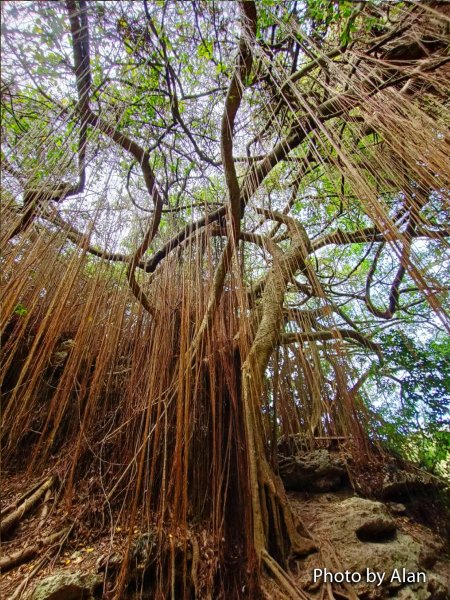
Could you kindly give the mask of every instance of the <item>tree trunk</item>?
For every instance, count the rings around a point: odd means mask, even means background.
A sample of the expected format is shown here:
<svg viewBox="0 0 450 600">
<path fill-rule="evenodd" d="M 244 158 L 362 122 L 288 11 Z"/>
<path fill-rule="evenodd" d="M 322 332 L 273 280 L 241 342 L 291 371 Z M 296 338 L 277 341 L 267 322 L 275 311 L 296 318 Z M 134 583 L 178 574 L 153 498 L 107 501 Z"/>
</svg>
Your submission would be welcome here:
<svg viewBox="0 0 450 600">
<path fill-rule="evenodd" d="M 317 548 L 300 523 L 296 523 L 295 519 L 290 509 L 283 485 L 279 477 L 274 473 L 266 455 L 260 409 L 260 401 L 263 389 L 264 376 L 271 354 L 277 343 L 281 333 L 284 297 L 287 285 L 297 271 L 306 269 L 305 264 L 309 243 L 305 232 L 297 223 L 289 222 L 288 228 L 291 239 L 291 245 L 284 255 L 273 249 L 274 264 L 268 276 L 261 302 L 261 319 L 252 344 L 242 368 L 242 397 L 245 426 L 248 446 L 248 459 L 253 518 L 254 543 L 257 555 L 261 559 L 265 550 L 283 565 L 290 554 L 305 555 Z"/>
</svg>

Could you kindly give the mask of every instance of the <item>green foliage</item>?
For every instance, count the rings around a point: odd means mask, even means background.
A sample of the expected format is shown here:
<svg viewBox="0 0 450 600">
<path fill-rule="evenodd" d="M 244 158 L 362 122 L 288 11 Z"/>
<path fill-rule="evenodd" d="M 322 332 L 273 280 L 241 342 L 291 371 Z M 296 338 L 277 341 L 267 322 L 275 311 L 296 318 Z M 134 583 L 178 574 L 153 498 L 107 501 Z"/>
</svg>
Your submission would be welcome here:
<svg viewBox="0 0 450 600">
<path fill-rule="evenodd" d="M 398 451 L 410 458 L 418 461 L 429 470 L 443 473 L 449 467 L 450 445 L 450 341 L 446 338 L 440 338 L 422 345 L 398 330 L 382 336 L 385 362 L 380 374 L 384 377 L 378 381 L 379 390 L 385 393 L 389 399 L 382 407 L 382 413 L 385 419 L 381 432 Z M 400 387 L 400 404 L 393 402 L 393 382 Z"/>
<path fill-rule="evenodd" d="M 28 309 L 21 303 L 19 303 L 15 308 L 14 310 L 14 314 L 24 317 L 25 316 L 28 314 Z"/>
<path fill-rule="evenodd" d="M 212 59 L 213 55 L 213 42 L 204 40 L 200 46 L 198 47 L 197 51 L 199 58 L 205 58 L 208 60 Z"/>
<path fill-rule="evenodd" d="M 120 134 L 124 134 L 150 153 L 150 164 L 165 202 L 157 234 L 142 257 L 153 257 L 179 230 L 228 201 L 221 163 L 221 116 L 229 83 L 234 72 L 239 24 L 237 5 L 205 3 L 149 2 L 147 16 L 141 2 L 129 2 L 125 13 L 121 3 L 88 3 L 91 75 L 91 110 Z M 252 71 L 243 78 L 245 92 L 235 125 L 234 150 L 238 180 L 243 184 L 250 170 L 244 154 L 260 158 L 303 122 L 306 106 L 310 110 L 355 83 L 364 69 L 353 67 L 342 47 L 355 43 L 353 49 L 362 59 L 377 37 L 397 19 L 401 2 L 393 1 L 382 11 L 377 0 L 359 3 L 351 0 L 308 0 L 304 2 L 263 0 L 257 3 L 258 19 Z M 385 365 L 373 371 L 367 385 L 376 383 L 387 400 L 373 403 L 384 419 L 381 434 L 393 447 L 437 471 L 448 455 L 449 346 L 442 339 L 421 346 L 406 328 L 416 327 L 427 335 L 436 323 L 426 319 L 430 312 L 408 272 L 405 276 L 397 314 L 407 335 L 397 332 L 380 335 L 386 323 L 368 312 L 364 296 L 367 277 L 379 242 L 370 240 L 321 246 L 307 261 L 310 271 L 315 270 L 329 305 L 337 309 L 332 318 L 319 317 L 311 326 L 318 331 L 336 326 L 353 329 L 384 344 Z M 415 198 L 417 161 L 413 161 L 403 180 L 396 180 L 399 163 L 391 160 L 386 142 L 383 155 L 383 128 L 377 114 L 368 118 L 362 105 L 351 109 L 346 120 L 338 114 L 326 121 L 283 161 L 271 168 L 247 206 L 241 229 L 266 235 L 275 223 L 259 224 L 262 216 L 252 210 L 256 207 L 281 211 L 290 203 L 290 214 L 301 222 L 313 242 L 335 231 L 350 234 L 378 224 L 373 203 L 380 201 L 380 213 L 398 222 L 403 232 L 408 212 L 406 187 Z M 69 22 L 64 3 L 9 3 L 7 8 L 5 82 L 1 106 L 6 155 L 30 186 L 77 181 L 80 125 Z M 87 149 L 88 183 L 84 194 L 53 206 L 73 229 L 89 236 L 92 247 L 133 256 L 152 217 L 152 201 L 135 158 L 113 141 L 104 128 L 89 126 Z M 415 242 L 411 251 L 441 304 L 448 299 L 445 273 L 447 248 L 436 238 Z M 387 243 L 379 259 L 371 291 L 373 304 L 383 309 L 399 262 Z M 417 218 L 433 230 L 445 227 L 449 217 L 444 209 L 445 179 L 436 171 L 436 186 Z M 244 243 L 244 281 L 250 285 L 266 275 L 272 264 L 267 252 L 257 244 Z M 322 303 L 293 286 L 286 294 L 286 304 L 301 310 L 317 310 Z M 118 262 L 103 272 L 116 285 L 128 289 L 124 264 Z M 368 350 L 348 343 L 348 350 L 360 373 L 367 371 Z M 322 366 L 332 388 L 334 374 L 330 369 L 335 345 L 333 340 L 317 349 L 325 353 Z M 103 277 L 100 258 L 88 256 L 83 274 L 87 279 Z M 284 86 L 288 78 L 312 62 L 312 68 L 293 85 Z M 283 252 L 290 244 L 281 225 L 276 243 Z M 24 317 L 29 310 L 19 303 L 14 314 Z M 69 243 L 64 250 L 68 258 L 79 250 Z M 23 197 L 14 191 L 15 209 L 20 208 Z M 308 286 L 308 277 L 299 273 L 297 283 Z M 215 252 L 223 241 L 214 236 L 212 246 Z M 335 49 L 335 58 L 315 61 Z M 382 65 L 373 65 L 378 79 Z M 146 282 L 146 275 L 139 272 L 137 280 Z M 447 113 L 442 109 L 442 130 Z M 430 148 L 440 139 L 435 133 Z"/>
</svg>

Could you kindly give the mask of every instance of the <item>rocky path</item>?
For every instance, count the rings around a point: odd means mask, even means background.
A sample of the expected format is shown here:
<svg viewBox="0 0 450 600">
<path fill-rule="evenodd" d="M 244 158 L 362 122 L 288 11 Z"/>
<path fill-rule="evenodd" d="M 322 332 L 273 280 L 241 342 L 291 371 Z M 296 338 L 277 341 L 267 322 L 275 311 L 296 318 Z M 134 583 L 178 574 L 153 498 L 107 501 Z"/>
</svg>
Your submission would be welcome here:
<svg viewBox="0 0 450 600">
<path fill-rule="evenodd" d="M 361 484 L 358 493 L 351 484 L 346 462 L 342 455 L 322 449 L 309 452 L 300 452 L 281 462 L 281 473 L 293 507 L 315 539 L 321 549 L 319 553 L 311 554 L 294 568 L 298 584 L 313 597 L 323 598 L 325 589 L 329 598 L 340 597 L 369 599 L 394 598 L 400 600 L 448 600 L 450 596 L 450 560 L 445 529 L 447 520 L 444 514 L 439 515 L 435 512 L 443 509 L 449 491 L 439 487 L 433 479 L 422 473 L 411 473 L 395 468 L 390 463 L 378 471 L 379 488 L 372 491 L 372 498 L 361 497 Z M 427 526 L 419 521 L 429 521 Z"/>
</svg>

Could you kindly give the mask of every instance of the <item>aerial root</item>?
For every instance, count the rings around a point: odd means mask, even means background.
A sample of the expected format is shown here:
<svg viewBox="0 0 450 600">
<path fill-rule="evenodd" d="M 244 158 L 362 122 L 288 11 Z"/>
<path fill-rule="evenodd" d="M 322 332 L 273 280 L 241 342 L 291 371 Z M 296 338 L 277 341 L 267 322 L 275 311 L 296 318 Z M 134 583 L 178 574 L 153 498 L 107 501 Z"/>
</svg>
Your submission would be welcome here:
<svg viewBox="0 0 450 600">
<path fill-rule="evenodd" d="M 30 560 L 40 553 L 43 547 L 47 546 L 61 539 L 64 535 L 68 533 L 68 529 L 64 529 L 39 540 L 34 544 L 5 556 L 0 558 L 0 571 L 3 573 L 8 570 Z"/>
<path fill-rule="evenodd" d="M 192 559 L 191 574 L 195 597 L 197 597 L 197 595 L 199 588 L 198 573 L 200 552 L 199 549 L 199 545 L 197 540 L 194 535 L 192 538 Z"/>
<path fill-rule="evenodd" d="M 294 517 L 283 486 L 280 480 L 271 478 L 267 462 L 265 462 L 261 472 L 264 485 L 261 486 L 262 491 L 261 504 L 263 514 L 265 530 L 268 531 L 268 523 L 269 521 L 267 512 L 269 505 L 275 522 L 275 534 L 280 548 L 282 548 L 281 537 L 281 522 L 283 522 L 288 534 L 291 546 L 290 551 L 293 556 L 306 556 L 319 550 L 317 543 L 313 540 L 301 521 Z"/>
</svg>

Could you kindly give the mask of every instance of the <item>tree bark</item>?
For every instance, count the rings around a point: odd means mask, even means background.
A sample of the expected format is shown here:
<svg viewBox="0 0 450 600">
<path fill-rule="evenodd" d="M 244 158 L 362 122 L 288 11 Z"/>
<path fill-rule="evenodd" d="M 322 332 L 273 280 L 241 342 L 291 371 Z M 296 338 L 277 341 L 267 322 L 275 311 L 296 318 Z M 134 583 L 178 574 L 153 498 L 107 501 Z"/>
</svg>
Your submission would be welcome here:
<svg viewBox="0 0 450 600">
<path fill-rule="evenodd" d="M 259 401 L 261 397 L 265 372 L 272 352 L 280 339 L 283 316 L 283 304 L 285 292 L 289 282 L 298 270 L 305 270 L 305 260 L 310 249 L 310 244 L 305 231 L 299 224 L 288 218 L 288 229 L 292 244 L 284 256 L 278 249 L 273 248 L 274 264 L 267 278 L 261 301 L 262 315 L 254 339 L 242 368 L 242 399 L 244 407 L 244 416 L 248 447 L 248 458 L 253 517 L 254 544 L 257 555 L 261 561 L 264 552 L 268 552 L 282 565 L 290 553 L 304 556 L 317 548 L 301 525 L 296 523 L 289 506 L 282 482 L 274 473 L 267 459 L 263 439 Z"/>
<path fill-rule="evenodd" d="M 0 570 L 2 573 L 31 559 L 40 552 L 42 548 L 61 538 L 68 530 L 61 530 L 42 539 L 35 544 L 22 549 L 4 557 L 0 558 Z"/>
<path fill-rule="evenodd" d="M 0 533 L 3 535 L 17 525 L 21 519 L 39 500 L 44 494 L 53 484 L 53 478 L 49 478 L 41 485 L 35 493 L 26 500 L 13 512 L 2 520 L 0 526 Z"/>
</svg>

